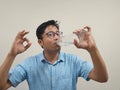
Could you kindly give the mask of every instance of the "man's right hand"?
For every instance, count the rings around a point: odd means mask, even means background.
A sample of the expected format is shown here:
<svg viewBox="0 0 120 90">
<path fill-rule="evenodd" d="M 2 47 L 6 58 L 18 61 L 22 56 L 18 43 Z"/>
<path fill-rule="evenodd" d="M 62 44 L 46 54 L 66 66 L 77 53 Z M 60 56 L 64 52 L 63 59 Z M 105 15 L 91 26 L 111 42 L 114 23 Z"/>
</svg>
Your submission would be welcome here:
<svg viewBox="0 0 120 90">
<path fill-rule="evenodd" d="M 22 31 L 20 31 L 16 36 L 12 46 L 10 52 L 13 56 L 17 56 L 16 55 L 21 53 L 25 51 L 31 46 L 31 42 L 24 36 L 30 32 L 24 30 Z"/>
<path fill-rule="evenodd" d="M 12 86 L 12 85 L 8 79 L 9 77 L 8 78 L 9 71 L 13 62 L 15 57 L 16 57 L 16 55 L 21 53 L 27 50 L 31 45 L 30 41 L 26 38 L 24 36 L 29 33 L 30 32 L 28 32 L 24 30 L 22 31 L 20 31 L 16 36 L 10 51 L 6 57 L 3 63 L 0 67 L 0 90 L 6 90 L 10 87 Z"/>
</svg>

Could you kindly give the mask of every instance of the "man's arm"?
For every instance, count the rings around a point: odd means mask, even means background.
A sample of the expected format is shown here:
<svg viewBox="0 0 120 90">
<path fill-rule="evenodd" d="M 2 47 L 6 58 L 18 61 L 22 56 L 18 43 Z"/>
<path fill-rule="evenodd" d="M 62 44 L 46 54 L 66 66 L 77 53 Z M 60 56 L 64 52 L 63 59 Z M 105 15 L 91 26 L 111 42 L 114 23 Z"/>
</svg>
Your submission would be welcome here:
<svg viewBox="0 0 120 90">
<path fill-rule="evenodd" d="M 30 32 L 26 32 L 24 29 L 23 31 L 19 32 L 16 37 L 10 50 L 3 63 L 0 67 L 0 90 L 5 90 L 9 88 L 10 86 L 11 88 L 11 84 L 9 80 L 8 79 L 8 74 L 12 64 L 16 56 L 21 53 L 27 50 L 31 45 L 30 41 L 26 38 L 24 36 Z M 24 45 L 24 43 L 25 42 L 28 44 Z"/>
<path fill-rule="evenodd" d="M 90 78 L 96 81 L 101 82 L 106 82 L 108 80 L 108 76 L 106 66 L 102 57 L 100 54 L 100 53 L 97 48 L 96 49 L 91 51 L 92 52 L 89 52 L 91 56 L 94 66 L 93 70 L 90 72 L 89 77 Z"/>
<path fill-rule="evenodd" d="M 80 37 L 79 34 L 80 33 L 82 32 L 82 28 L 81 30 L 77 30 L 72 33 L 75 33 L 81 41 L 79 42 L 76 40 L 74 40 L 74 43 L 77 48 L 81 48 L 87 50 L 89 52 L 92 59 L 92 60 L 94 67 L 92 71 L 90 72 L 89 77 L 90 78 L 96 81 L 101 82 L 106 82 L 108 79 L 108 75 L 107 71 L 106 66 L 102 57 L 97 47 L 94 39 L 91 32 L 91 28 L 87 26 L 83 29 L 87 29 L 88 31 L 83 34 L 85 34 L 83 38 L 82 35 Z M 83 39 L 80 39 L 81 38 Z"/>
</svg>

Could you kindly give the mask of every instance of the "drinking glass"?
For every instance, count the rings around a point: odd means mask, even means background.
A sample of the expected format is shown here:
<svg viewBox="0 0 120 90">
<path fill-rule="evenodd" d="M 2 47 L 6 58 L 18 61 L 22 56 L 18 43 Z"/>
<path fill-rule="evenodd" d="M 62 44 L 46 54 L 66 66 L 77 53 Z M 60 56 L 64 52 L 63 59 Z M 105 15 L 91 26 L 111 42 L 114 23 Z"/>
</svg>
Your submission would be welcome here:
<svg viewBox="0 0 120 90">
<path fill-rule="evenodd" d="M 74 39 L 76 39 L 80 42 L 79 43 L 83 40 L 85 36 L 86 30 L 82 30 L 81 32 L 77 33 L 77 35 L 73 33 L 64 35 L 60 37 L 60 38 L 57 43 L 59 46 L 66 46 L 73 45 Z"/>
</svg>

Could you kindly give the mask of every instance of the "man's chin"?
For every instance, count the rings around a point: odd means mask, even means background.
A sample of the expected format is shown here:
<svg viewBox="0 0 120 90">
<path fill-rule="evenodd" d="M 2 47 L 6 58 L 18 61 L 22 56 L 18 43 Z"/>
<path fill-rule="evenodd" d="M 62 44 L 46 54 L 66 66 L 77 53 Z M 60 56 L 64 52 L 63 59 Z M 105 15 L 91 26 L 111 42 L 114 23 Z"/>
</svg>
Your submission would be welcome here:
<svg viewBox="0 0 120 90">
<path fill-rule="evenodd" d="M 57 47 L 55 51 L 57 52 L 60 52 L 61 48 L 60 45 L 58 48 Z"/>
</svg>

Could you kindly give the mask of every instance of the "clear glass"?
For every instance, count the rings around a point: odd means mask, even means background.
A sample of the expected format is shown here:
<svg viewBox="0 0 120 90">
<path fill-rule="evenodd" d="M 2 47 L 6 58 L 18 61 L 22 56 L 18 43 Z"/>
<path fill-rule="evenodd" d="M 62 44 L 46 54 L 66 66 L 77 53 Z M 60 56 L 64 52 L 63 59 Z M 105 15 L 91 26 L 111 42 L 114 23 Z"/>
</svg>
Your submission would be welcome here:
<svg viewBox="0 0 120 90">
<path fill-rule="evenodd" d="M 72 34 L 68 34 L 61 36 L 57 43 L 59 46 L 66 46 L 73 45 L 74 39 L 76 39 L 80 42 L 79 43 L 83 40 L 85 36 L 85 32 L 87 31 L 83 30 L 80 32 L 76 34 L 78 35 L 71 33 Z"/>
</svg>

